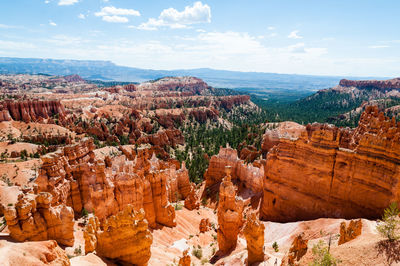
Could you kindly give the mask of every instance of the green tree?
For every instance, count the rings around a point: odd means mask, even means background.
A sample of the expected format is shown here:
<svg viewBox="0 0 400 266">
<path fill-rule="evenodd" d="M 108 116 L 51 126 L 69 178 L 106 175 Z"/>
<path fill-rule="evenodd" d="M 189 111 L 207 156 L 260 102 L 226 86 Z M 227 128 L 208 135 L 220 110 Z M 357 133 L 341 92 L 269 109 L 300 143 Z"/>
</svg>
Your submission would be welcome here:
<svg viewBox="0 0 400 266">
<path fill-rule="evenodd" d="M 399 222 L 400 224 L 399 218 L 399 214 L 400 212 L 397 206 L 397 202 L 394 202 L 389 205 L 389 207 L 384 210 L 384 213 L 382 217 L 382 220 L 378 222 L 377 228 L 378 232 L 384 237 L 386 237 L 389 241 L 393 241 L 399 239 L 398 230 Z"/>
<path fill-rule="evenodd" d="M 318 243 L 313 246 L 312 251 L 314 257 L 313 261 L 308 265 L 315 266 L 335 266 L 339 264 L 340 262 L 341 261 L 335 258 L 330 254 L 330 250 L 328 245 L 326 245 L 325 241 L 321 240 Z"/>
</svg>

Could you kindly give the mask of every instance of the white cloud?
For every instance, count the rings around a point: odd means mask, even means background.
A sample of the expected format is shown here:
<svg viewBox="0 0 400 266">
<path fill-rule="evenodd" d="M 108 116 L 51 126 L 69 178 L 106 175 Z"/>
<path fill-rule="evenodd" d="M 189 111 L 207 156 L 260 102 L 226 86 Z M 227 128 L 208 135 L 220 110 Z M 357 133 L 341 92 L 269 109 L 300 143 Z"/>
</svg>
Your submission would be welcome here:
<svg viewBox="0 0 400 266">
<path fill-rule="evenodd" d="M 205 23 L 211 23 L 211 10 L 208 5 L 198 1 L 193 4 L 193 6 L 186 6 L 184 10 L 180 12 L 174 8 L 164 9 L 159 16 L 158 19 L 151 18 L 146 22 L 141 24 L 135 28 L 143 30 L 155 30 L 161 27 L 168 27 L 172 29 L 187 28 L 192 24 Z"/>
<path fill-rule="evenodd" d="M 272 31 L 273 30 L 277 29 L 273 26 L 269 26 L 267 29 Z"/>
<path fill-rule="evenodd" d="M 96 16 L 108 16 L 117 15 L 124 16 L 122 15 L 131 16 L 140 16 L 140 12 L 136 10 L 132 9 L 117 8 L 113 6 L 106 6 L 108 7 L 103 7 L 100 12 L 96 12 L 95 15 Z"/>
<path fill-rule="evenodd" d="M 83 19 L 87 18 L 86 17 L 85 15 L 81 13 L 81 14 L 78 15 L 78 18 Z"/>
<path fill-rule="evenodd" d="M 299 31 L 297 30 L 293 31 L 288 35 L 288 38 L 295 39 L 299 39 L 303 38 L 302 36 L 298 35 Z"/>
<path fill-rule="evenodd" d="M 50 2 L 50 0 L 45 0 L 45 4 L 49 4 Z"/>
<path fill-rule="evenodd" d="M 373 46 L 368 46 L 368 48 L 375 49 L 389 48 L 391 46 L 385 45 L 371 45 Z"/>
<path fill-rule="evenodd" d="M 49 23 L 49 25 L 53 26 L 57 26 L 58 25 L 54 22 L 50 20 Z"/>
<path fill-rule="evenodd" d="M 79 0 L 59 0 L 58 5 L 63 6 L 68 5 L 72 5 L 76 3 L 78 3 Z"/>
<path fill-rule="evenodd" d="M 132 9 L 117 8 L 113 6 L 102 7 L 101 11 L 95 13 L 95 16 L 102 17 L 102 20 L 107 22 L 118 23 L 125 23 L 129 22 L 129 19 L 125 16 L 140 16 L 140 12 L 136 10 Z"/>
<path fill-rule="evenodd" d="M 102 19 L 104 21 L 114 23 L 125 23 L 129 22 L 129 19 L 125 17 L 121 16 L 117 16 L 113 15 L 115 16 L 103 16 Z"/>
</svg>

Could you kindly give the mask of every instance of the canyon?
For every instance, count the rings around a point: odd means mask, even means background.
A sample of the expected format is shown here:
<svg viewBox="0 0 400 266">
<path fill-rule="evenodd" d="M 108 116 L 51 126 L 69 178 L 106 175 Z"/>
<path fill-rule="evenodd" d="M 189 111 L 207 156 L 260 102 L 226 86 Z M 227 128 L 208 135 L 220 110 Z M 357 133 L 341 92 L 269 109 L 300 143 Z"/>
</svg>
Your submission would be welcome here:
<svg viewBox="0 0 400 266">
<path fill-rule="evenodd" d="M 28 81 L 21 84 L 21 76 L 9 77 L 2 81 L 2 92 L 11 92 L 12 99 L 3 98 L 0 104 L 0 245 L 1 263 L 32 265 L 208 265 L 256 265 L 263 262 L 269 265 L 307 265 L 314 260 L 313 246 L 329 241 L 332 254 L 346 265 L 357 264 L 357 257 L 362 256 L 368 263 L 377 265 L 386 262 L 387 256 L 374 247 L 383 239 L 376 230 L 379 218 L 391 202 L 399 201 L 400 122 L 384 113 L 376 106 L 366 105 L 356 128 L 351 128 L 319 123 L 303 125 L 292 122 L 263 122 L 252 131 L 249 121 L 263 112 L 248 95 L 230 94 L 223 95 L 200 79 L 192 77 L 169 77 L 137 84 L 120 84 L 104 87 L 88 83 L 77 75 L 63 77 L 25 77 Z M 376 86 L 380 89 L 391 88 L 395 81 L 382 83 L 342 81 L 340 86 Z M 56 83 L 59 88 L 44 89 Z"/>
</svg>

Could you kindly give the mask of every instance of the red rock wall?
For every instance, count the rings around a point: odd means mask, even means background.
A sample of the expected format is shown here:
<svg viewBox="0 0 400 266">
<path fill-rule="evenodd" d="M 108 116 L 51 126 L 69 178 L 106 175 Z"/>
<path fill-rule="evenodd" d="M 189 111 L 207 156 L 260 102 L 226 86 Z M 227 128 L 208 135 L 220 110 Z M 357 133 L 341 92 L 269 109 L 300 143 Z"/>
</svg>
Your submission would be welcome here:
<svg viewBox="0 0 400 266">
<path fill-rule="evenodd" d="M 18 121 L 30 122 L 39 120 L 40 119 L 47 119 L 52 116 L 58 114 L 61 119 L 65 116 L 65 110 L 60 101 L 43 101 L 35 100 L 17 101 L 7 100 L 0 103 L 0 121 L 9 121 L 12 119 Z"/>
<path fill-rule="evenodd" d="M 218 155 L 215 155 L 211 157 L 208 169 L 204 175 L 206 183 L 206 188 L 211 186 L 222 181 L 223 177 L 225 177 L 225 166 L 232 166 L 232 179 L 238 179 L 255 193 L 262 192 L 262 182 L 264 174 L 264 169 L 262 165 L 260 168 L 254 166 L 251 164 L 246 164 L 238 158 L 237 151 L 233 149 L 229 148 L 221 148 Z"/>
<path fill-rule="evenodd" d="M 68 146 L 57 152 L 43 156 L 43 164 L 36 182 L 39 191 L 45 191 L 53 194 L 53 203 L 61 204 L 63 203 L 73 207 L 75 213 L 80 214 L 83 208 L 90 212 L 94 212 L 101 221 L 121 211 L 129 204 L 136 210 L 144 209 L 150 227 L 155 227 L 157 223 L 169 226 L 175 226 L 175 211 L 170 202 L 185 198 L 189 194 L 191 187 L 187 170 L 184 166 L 177 170 L 175 162 L 166 162 L 158 160 L 154 155 L 150 158 L 150 154 L 145 150 L 140 152 L 129 161 L 125 155 L 115 157 L 107 161 L 96 160 L 93 150 L 94 146 L 91 139 L 85 139 L 81 143 Z M 124 153 L 129 153 L 126 149 Z"/>
<path fill-rule="evenodd" d="M 362 217 L 374 219 L 380 217 L 383 212 L 390 202 L 399 200 L 400 156 L 400 125 L 386 117 L 375 108 L 369 107 L 361 117 L 359 126 L 355 130 L 339 129 L 333 126 L 315 124 L 307 126 L 307 130 L 297 139 L 280 139 L 279 144 L 270 150 L 267 157 L 261 213 L 261 217 L 266 220 L 284 222 L 314 219 L 323 217 L 358 218 Z"/>
</svg>

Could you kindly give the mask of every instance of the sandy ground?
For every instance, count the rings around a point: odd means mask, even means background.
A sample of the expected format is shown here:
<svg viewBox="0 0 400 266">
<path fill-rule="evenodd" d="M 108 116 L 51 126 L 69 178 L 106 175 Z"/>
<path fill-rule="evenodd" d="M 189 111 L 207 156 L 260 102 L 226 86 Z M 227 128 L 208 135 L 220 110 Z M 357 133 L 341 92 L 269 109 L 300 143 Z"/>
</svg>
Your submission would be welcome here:
<svg viewBox="0 0 400 266">
<path fill-rule="evenodd" d="M 122 154 L 118 147 L 108 146 L 98 149 L 95 149 L 93 152 L 95 153 L 95 157 L 96 159 L 105 160 L 103 159 L 107 156 L 119 155 Z"/>
<path fill-rule="evenodd" d="M 26 150 L 28 155 L 32 153 L 33 154 L 37 151 L 39 146 L 35 144 L 22 142 L 17 142 L 13 144 L 10 143 L 12 142 L 6 141 L 4 142 L 0 142 L 0 154 L 5 153 L 7 153 L 9 157 L 13 151 L 17 152 L 21 152 L 22 150 Z"/>
<path fill-rule="evenodd" d="M 176 211 L 176 218 L 177 226 L 173 228 L 164 227 L 160 230 L 153 230 L 153 243 L 151 249 L 152 255 L 148 265 L 165 265 L 173 263 L 178 263 L 183 251 L 189 247 L 191 255 L 194 245 L 196 249 L 199 244 L 202 248 L 203 258 L 208 258 L 212 256 L 213 248 L 218 249 L 216 240 L 214 239 L 213 234 L 216 238 L 216 232 L 213 230 L 200 234 L 199 231 L 199 225 L 202 218 L 209 218 L 210 222 L 217 225 L 217 218 L 211 209 L 201 207 L 199 210 L 190 211 L 183 207 L 182 209 Z M 191 262 L 201 262 L 197 258 L 193 257 Z"/>
<path fill-rule="evenodd" d="M 12 184 L 21 186 L 28 185 L 30 179 L 36 178 L 38 174 L 38 170 L 40 165 L 40 159 L 30 159 L 26 161 L 19 161 L 3 163 L 0 163 L 0 180 L 5 181 Z"/>
<path fill-rule="evenodd" d="M 68 135 L 72 138 L 74 138 L 76 134 L 73 132 L 61 126 L 53 124 L 44 124 L 31 122 L 27 123 L 20 121 L 10 121 L 6 122 L 0 122 L 0 141 L 2 138 L 5 142 L 10 137 L 16 138 L 20 138 L 24 136 L 35 136 L 41 134 L 51 136 L 64 135 Z"/>
</svg>

